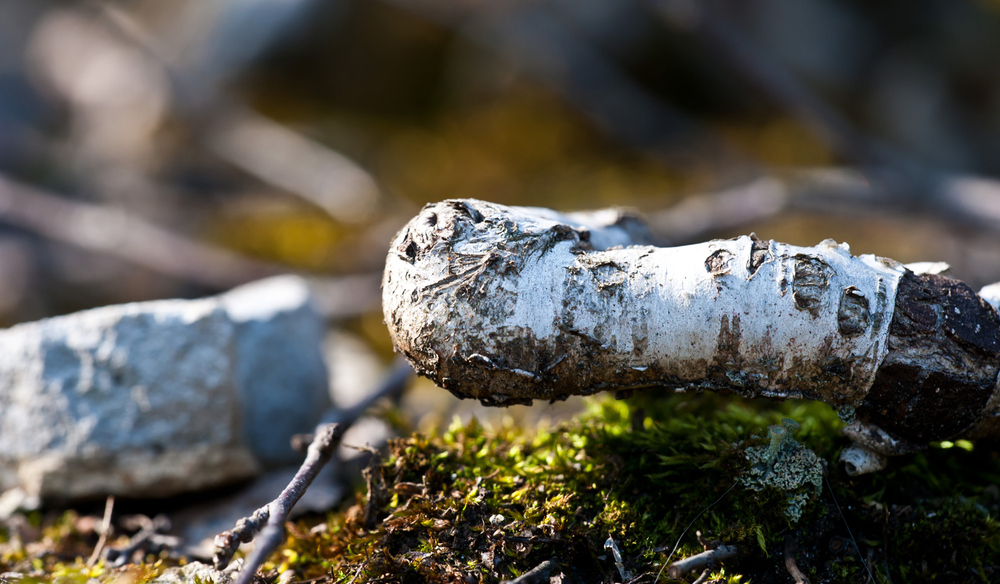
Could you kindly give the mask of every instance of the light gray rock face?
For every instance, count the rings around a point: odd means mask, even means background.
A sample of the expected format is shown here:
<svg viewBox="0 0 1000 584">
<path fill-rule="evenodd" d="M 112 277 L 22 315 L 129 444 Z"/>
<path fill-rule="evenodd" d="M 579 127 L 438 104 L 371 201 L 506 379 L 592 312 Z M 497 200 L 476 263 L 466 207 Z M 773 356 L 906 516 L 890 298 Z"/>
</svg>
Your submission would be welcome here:
<svg viewBox="0 0 1000 584">
<path fill-rule="evenodd" d="M 317 311 L 305 280 L 292 276 L 285 276 L 260 281 L 237 288 L 220 297 L 223 308 L 236 327 L 236 385 L 244 405 L 244 437 L 255 455 L 268 467 L 300 462 L 303 457 L 292 449 L 289 438 L 296 433 L 312 432 L 324 412 L 331 407 L 328 372 L 323 355 L 325 328 L 323 320 Z"/>
<path fill-rule="evenodd" d="M 170 300 L 111 306 L 20 325 L 0 332 L 0 490 L 19 486 L 30 495 L 69 499 L 113 494 L 129 496 L 162 496 L 236 481 L 258 474 L 263 467 L 296 459 L 287 441 L 292 433 L 311 430 L 329 403 L 326 370 L 321 357 L 322 321 L 311 307 L 307 286 L 299 278 L 283 277 L 250 284 L 215 298 L 196 300 Z"/>
</svg>

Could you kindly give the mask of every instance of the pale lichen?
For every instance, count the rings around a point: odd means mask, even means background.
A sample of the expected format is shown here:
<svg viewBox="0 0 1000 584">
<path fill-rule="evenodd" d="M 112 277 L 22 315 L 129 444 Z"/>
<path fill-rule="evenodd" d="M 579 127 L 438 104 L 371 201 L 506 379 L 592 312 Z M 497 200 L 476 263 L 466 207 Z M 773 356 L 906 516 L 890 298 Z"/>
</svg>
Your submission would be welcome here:
<svg viewBox="0 0 1000 584">
<path fill-rule="evenodd" d="M 798 423 L 785 417 L 780 425 L 769 426 L 767 438 L 770 442 L 765 446 L 750 446 L 745 449 L 745 454 L 750 466 L 740 479 L 742 485 L 754 491 L 760 491 L 768 487 L 773 487 L 785 492 L 787 504 L 784 510 L 785 515 L 793 524 L 800 519 L 803 509 L 813 497 L 818 496 L 821 490 L 824 467 L 818 456 L 809 449 L 792 439 L 792 433 L 800 427 Z"/>
</svg>

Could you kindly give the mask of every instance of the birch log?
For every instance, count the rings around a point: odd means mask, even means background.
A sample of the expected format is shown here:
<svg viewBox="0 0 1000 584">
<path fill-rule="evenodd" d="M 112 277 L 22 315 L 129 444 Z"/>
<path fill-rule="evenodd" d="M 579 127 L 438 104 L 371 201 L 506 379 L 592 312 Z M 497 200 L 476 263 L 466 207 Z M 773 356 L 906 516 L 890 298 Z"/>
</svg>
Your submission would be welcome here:
<svg viewBox="0 0 1000 584">
<path fill-rule="evenodd" d="M 877 453 L 892 454 L 995 425 L 998 406 L 997 376 L 1000 362 L 1000 322 L 996 309 L 961 282 L 930 273 L 917 274 L 893 260 L 868 255 L 852 256 L 847 245 L 827 240 L 814 247 L 798 247 L 748 236 L 672 248 L 637 245 L 621 246 L 624 229 L 607 217 L 563 216 L 547 210 L 507 207 L 475 200 L 452 200 L 426 206 L 393 240 L 383 280 L 384 317 L 395 345 L 421 373 L 460 397 L 476 398 L 489 405 L 529 404 L 534 399 L 556 400 L 603 390 L 625 391 L 658 385 L 680 391 L 727 390 L 749 397 L 817 399 L 858 415 L 852 438 Z"/>
</svg>

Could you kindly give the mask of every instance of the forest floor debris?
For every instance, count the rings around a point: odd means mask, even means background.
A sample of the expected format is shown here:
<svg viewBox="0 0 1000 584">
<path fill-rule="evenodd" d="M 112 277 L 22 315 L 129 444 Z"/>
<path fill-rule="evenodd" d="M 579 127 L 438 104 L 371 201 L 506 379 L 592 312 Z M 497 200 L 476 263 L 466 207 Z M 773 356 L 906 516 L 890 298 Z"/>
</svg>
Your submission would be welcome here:
<svg viewBox="0 0 1000 584">
<path fill-rule="evenodd" d="M 653 582 L 669 551 L 691 519 L 704 538 L 737 547 L 741 553 L 709 571 L 707 581 L 771 583 L 788 581 L 786 540 L 794 539 L 796 570 L 811 581 L 862 582 L 871 570 L 876 582 L 986 582 L 1000 575 L 1000 488 L 1000 457 L 991 443 L 940 443 L 927 450 L 898 457 L 882 472 L 853 478 L 831 462 L 823 490 L 803 508 L 801 520 L 792 524 L 784 513 L 786 494 L 770 486 L 757 491 L 737 486 L 706 511 L 748 468 L 745 449 L 768 445 L 761 430 L 788 417 L 801 424 L 796 440 L 830 462 L 848 441 L 837 433 L 842 424 L 834 410 L 819 403 L 752 401 L 710 394 L 665 396 L 650 390 L 627 400 L 593 399 L 588 412 L 559 426 L 532 432 L 510 425 L 493 428 L 457 423 L 439 435 L 416 435 L 391 442 L 389 455 L 373 467 L 372 493 L 362 492 L 340 512 L 308 516 L 286 524 L 289 534 L 259 575 L 267 583 L 285 574 L 300 582 L 493 582 L 517 578 L 548 561 L 556 562 L 566 582 L 618 582 L 620 569 L 603 544 L 612 537 L 633 582 Z M 84 563 L 98 539 L 100 517 L 84 522 L 79 516 L 33 513 L 18 526 L 8 522 L 0 532 L 0 573 L 16 572 L 36 581 L 111 582 L 127 576 L 132 582 L 149 581 L 179 561 L 150 555 L 141 564 L 124 569 Z M 705 549 L 694 536 L 683 537 L 674 560 L 689 557 Z M 371 497 L 376 520 L 371 530 L 365 527 L 365 509 Z"/>
</svg>

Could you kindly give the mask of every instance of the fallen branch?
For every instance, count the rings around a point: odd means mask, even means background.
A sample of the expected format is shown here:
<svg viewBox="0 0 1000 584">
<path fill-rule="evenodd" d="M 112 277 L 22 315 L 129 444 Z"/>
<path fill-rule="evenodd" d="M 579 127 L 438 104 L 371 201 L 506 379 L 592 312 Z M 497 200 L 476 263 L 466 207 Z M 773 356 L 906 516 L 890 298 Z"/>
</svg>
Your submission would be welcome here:
<svg viewBox="0 0 1000 584">
<path fill-rule="evenodd" d="M 377 388 L 358 404 L 344 411 L 332 410 L 326 414 L 310 440 L 306 458 L 290 483 L 275 500 L 257 510 L 248 517 L 240 519 L 233 529 L 218 535 L 215 540 L 216 549 L 213 559 L 213 564 L 217 570 L 222 570 L 228 564 L 241 543 L 248 543 L 260 535 L 255 548 L 242 568 L 236 584 L 248 584 L 257 570 L 283 540 L 285 530 L 284 525 L 289 513 L 322 468 L 329 461 L 339 444 L 345 429 L 349 426 L 379 399 L 396 395 L 401 391 L 412 374 L 412 370 L 403 360 L 398 360 Z"/>
<path fill-rule="evenodd" d="M 114 496 L 109 495 L 106 500 L 106 504 L 102 521 L 99 533 L 99 538 L 94 550 L 88 559 L 86 565 L 90 567 L 94 566 L 103 553 L 106 542 L 111 530 L 111 518 L 115 500 Z"/>
<path fill-rule="evenodd" d="M 891 259 L 851 255 L 847 246 L 828 240 L 814 247 L 800 247 L 749 237 L 671 248 L 639 246 L 603 250 L 593 236 L 603 228 L 525 208 L 513 208 L 472 200 L 455 200 L 429 205 L 398 234 L 389 252 L 383 282 L 383 309 L 393 342 L 419 372 L 460 397 L 475 398 L 490 406 L 529 403 L 535 399 L 554 400 L 606 390 L 622 392 L 658 385 L 680 391 L 726 390 L 748 397 L 803 398 L 828 402 L 849 418 L 859 415 L 852 438 L 876 455 L 896 454 L 969 433 L 978 425 L 993 427 L 1000 400 L 996 379 L 1000 368 L 1000 319 L 995 308 L 961 282 L 933 274 L 917 274 Z"/>
<path fill-rule="evenodd" d="M 503 580 L 500 584 L 547 584 L 549 581 L 549 574 L 554 570 L 558 568 L 559 564 L 554 559 L 550 559 L 543 562 L 534 568 L 518 577 L 511 580 Z"/>
<path fill-rule="evenodd" d="M 698 570 L 709 568 L 713 568 L 722 562 L 735 556 L 739 552 L 737 547 L 729 545 L 721 545 L 718 547 L 674 562 L 667 571 L 669 577 L 677 579 L 688 573 Z"/>
<path fill-rule="evenodd" d="M 255 512 L 248 521 L 241 520 L 233 530 L 225 532 L 216 537 L 216 552 L 212 562 L 217 570 L 221 570 L 227 565 L 241 542 L 250 542 L 260 529 L 260 536 L 254 549 L 244 565 L 238 578 L 237 584 L 247 584 L 252 581 L 253 576 L 266 559 L 284 540 L 285 529 L 284 525 L 289 513 L 324 465 L 331 457 L 339 443 L 343 433 L 343 426 L 336 424 L 328 424 L 317 430 L 315 438 L 309 448 L 306 459 L 290 483 L 275 500 Z"/>
<path fill-rule="evenodd" d="M 794 584 L 811 584 L 808 578 L 798 567 L 795 558 L 796 545 L 795 540 L 790 537 L 786 537 L 784 549 L 784 561 L 787 570 L 794 580 Z"/>
</svg>

